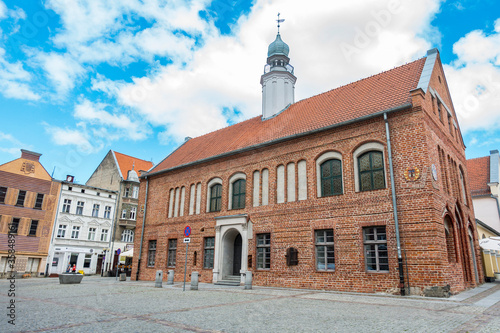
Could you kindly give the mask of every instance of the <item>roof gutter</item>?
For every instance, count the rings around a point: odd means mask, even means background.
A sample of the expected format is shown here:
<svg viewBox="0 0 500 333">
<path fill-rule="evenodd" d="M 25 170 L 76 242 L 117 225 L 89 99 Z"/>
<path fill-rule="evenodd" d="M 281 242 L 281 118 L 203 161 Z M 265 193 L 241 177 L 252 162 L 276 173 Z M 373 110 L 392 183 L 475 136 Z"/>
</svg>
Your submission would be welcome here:
<svg viewBox="0 0 500 333">
<path fill-rule="evenodd" d="M 399 224 L 397 208 L 397 204 L 395 188 L 395 183 L 392 158 L 392 151 L 390 137 L 390 133 L 389 124 L 387 116 L 387 113 L 384 113 L 384 117 L 387 143 L 389 164 L 390 170 L 391 188 L 393 208 L 395 227 L 397 247 L 398 261 L 398 267 L 400 283 L 400 292 L 401 296 L 405 296 L 405 281 L 404 276 L 402 255 L 401 248 L 399 228 Z"/>
<path fill-rule="evenodd" d="M 154 176 L 187 167 L 200 164 L 222 158 L 265 147 L 286 141 L 321 132 L 347 125 L 381 116 L 385 114 L 400 111 L 408 108 L 412 106 L 411 102 L 375 113 L 350 120 L 305 132 L 291 135 L 251 146 L 246 147 L 225 153 L 213 156 L 203 159 L 159 171 L 146 174 L 141 176 L 140 178 L 144 178 L 148 176 Z"/>
</svg>

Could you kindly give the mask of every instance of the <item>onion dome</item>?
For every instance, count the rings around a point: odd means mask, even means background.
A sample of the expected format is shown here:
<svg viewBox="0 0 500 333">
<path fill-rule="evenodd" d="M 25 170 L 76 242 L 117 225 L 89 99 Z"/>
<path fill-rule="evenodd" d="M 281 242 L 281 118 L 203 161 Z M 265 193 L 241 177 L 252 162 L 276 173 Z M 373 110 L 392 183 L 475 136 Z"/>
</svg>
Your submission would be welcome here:
<svg viewBox="0 0 500 333">
<path fill-rule="evenodd" d="M 284 42 L 282 40 L 279 33 L 278 33 L 274 42 L 271 43 L 268 48 L 268 57 L 270 57 L 274 55 L 283 55 L 287 57 L 288 57 L 289 51 L 289 46 Z"/>
</svg>

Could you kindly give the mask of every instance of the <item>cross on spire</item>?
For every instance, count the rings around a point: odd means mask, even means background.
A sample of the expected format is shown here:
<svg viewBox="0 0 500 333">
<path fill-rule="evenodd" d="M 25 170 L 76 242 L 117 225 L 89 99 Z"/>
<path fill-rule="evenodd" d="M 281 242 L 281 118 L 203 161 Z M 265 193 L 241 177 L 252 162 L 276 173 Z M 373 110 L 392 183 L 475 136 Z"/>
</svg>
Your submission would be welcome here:
<svg viewBox="0 0 500 333">
<path fill-rule="evenodd" d="M 278 35 L 279 33 L 280 23 L 284 22 L 286 20 L 284 19 L 280 19 L 279 16 L 280 18 L 280 13 L 277 14 L 278 18 L 277 20 L 276 20 L 278 24 L 277 26 L 278 30 Z"/>
</svg>

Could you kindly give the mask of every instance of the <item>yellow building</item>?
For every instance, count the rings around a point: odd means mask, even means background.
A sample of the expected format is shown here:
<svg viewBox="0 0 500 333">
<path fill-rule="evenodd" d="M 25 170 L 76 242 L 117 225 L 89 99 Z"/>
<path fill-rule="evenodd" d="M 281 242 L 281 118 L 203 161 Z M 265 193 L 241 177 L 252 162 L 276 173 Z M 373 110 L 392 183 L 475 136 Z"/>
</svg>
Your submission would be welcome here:
<svg viewBox="0 0 500 333">
<path fill-rule="evenodd" d="M 39 161 L 41 154 L 21 149 L 22 154 L 20 158 L 0 165 L 0 277 L 10 277 L 13 273 L 17 277 L 27 274 L 34 276 L 44 275 L 47 267 L 47 258 L 60 188 L 60 183 L 52 179 L 52 178 Z"/>
</svg>

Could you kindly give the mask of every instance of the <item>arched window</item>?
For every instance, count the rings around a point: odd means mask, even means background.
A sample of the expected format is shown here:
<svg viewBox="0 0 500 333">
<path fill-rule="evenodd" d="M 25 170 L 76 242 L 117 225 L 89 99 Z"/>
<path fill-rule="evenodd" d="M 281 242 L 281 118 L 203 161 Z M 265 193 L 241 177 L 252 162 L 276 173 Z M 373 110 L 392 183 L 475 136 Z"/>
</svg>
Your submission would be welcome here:
<svg viewBox="0 0 500 333">
<path fill-rule="evenodd" d="M 370 151 L 363 154 L 358 157 L 359 187 L 359 191 L 367 191 L 372 190 L 381 189 L 385 188 L 385 182 L 384 167 L 383 156 L 382 152 L 378 151 Z"/>
<path fill-rule="evenodd" d="M 232 187 L 233 191 L 232 192 L 232 209 L 238 209 L 245 208 L 245 196 L 246 180 L 242 179 L 240 179 L 233 182 Z"/>
<path fill-rule="evenodd" d="M 336 195 L 342 194 L 342 170 L 341 161 L 336 159 L 332 159 L 324 162 L 320 165 L 321 189 L 321 197 Z"/>
<path fill-rule="evenodd" d="M 454 234 L 453 223 L 450 217 L 446 216 L 444 219 L 445 234 L 446 240 L 446 245 L 448 257 L 448 262 L 453 263 L 451 262 L 456 262 L 456 254 L 455 243 Z"/>
<path fill-rule="evenodd" d="M 123 242 L 132 243 L 134 240 L 134 231 L 130 229 L 124 229 L 121 236 L 121 241 Z"/>
<path fill-rule="evenodd" d="M 222 190 L 222 185 L 220 184 L 216 184 L 210 187 L 210 202 L 209 211 L 212 212 L 217 212 L 221 210 Z"/>
</svg>

